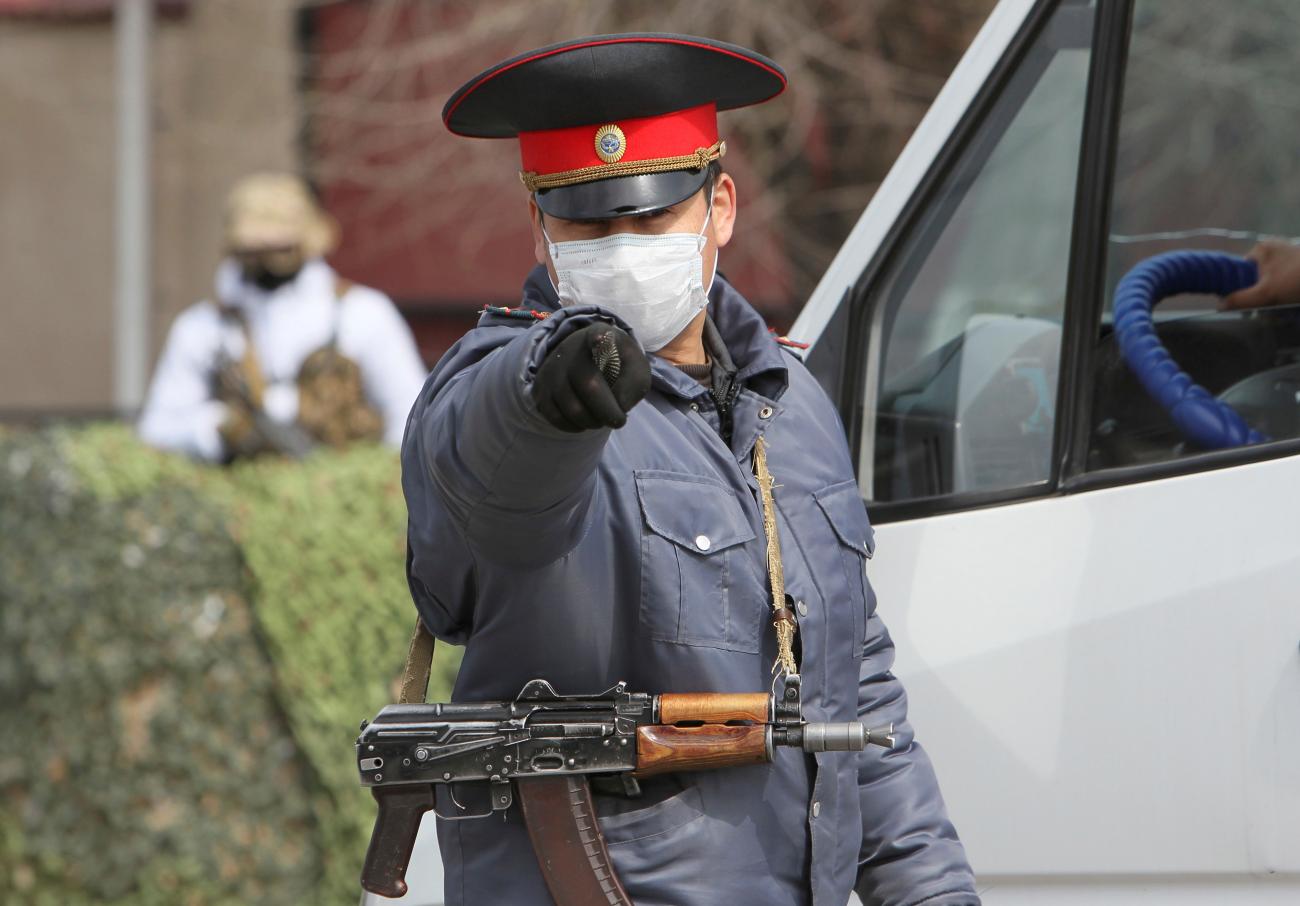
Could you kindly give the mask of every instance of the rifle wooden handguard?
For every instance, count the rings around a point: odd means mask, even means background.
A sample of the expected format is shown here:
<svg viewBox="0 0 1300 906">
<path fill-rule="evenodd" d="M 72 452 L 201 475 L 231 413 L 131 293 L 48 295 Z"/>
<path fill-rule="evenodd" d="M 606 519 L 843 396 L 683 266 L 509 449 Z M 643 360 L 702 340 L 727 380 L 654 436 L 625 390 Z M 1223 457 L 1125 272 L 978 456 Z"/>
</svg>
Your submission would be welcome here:
<svg viewBox="0 0 1300 906">
<path fill-rule="evenodd" d="M 637 731 L 637 767 L 634 773 L 637 778 L 672 772 L 760 764 L 771 761 L 768 738 L 769 728 L 764 724 L 749 726 L 706 725 L 695 727 L 677 727 L 660 725 L 639 727 Z"/>
<path fill-rule="evenodd" d="M 725 724 L 731 722 L 741 722 L 764 723 L 771 720 L 771 696 L 766 693 L 665 693 L 660 696 L 659 715 L 660 723 L 668 725 L 695 722 L 710 724 Z"/>
</svg>

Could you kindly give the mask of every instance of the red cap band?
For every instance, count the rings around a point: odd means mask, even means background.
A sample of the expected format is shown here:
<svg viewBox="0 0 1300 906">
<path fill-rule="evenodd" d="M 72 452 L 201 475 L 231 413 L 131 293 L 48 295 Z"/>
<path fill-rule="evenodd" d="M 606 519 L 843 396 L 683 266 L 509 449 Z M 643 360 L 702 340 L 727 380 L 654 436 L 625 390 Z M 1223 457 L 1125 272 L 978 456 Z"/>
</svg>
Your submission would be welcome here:
<svg viewBox="0 0 1300 906">
<path fill-rule="evenodd" d="M 697 149 L 710 147 L 718 141 L 715 103 L 710 102 L 696 107 L 660 115 L 560 129 L 519 133 L 522 169 L 542 176 L 611 163 L 597 154 L 597 134 L 607 126 L 615 126 L 623 133 L 621 152 L 617 159 L 619 163 L 655 160 L 693 154 Z"/>
</svg>

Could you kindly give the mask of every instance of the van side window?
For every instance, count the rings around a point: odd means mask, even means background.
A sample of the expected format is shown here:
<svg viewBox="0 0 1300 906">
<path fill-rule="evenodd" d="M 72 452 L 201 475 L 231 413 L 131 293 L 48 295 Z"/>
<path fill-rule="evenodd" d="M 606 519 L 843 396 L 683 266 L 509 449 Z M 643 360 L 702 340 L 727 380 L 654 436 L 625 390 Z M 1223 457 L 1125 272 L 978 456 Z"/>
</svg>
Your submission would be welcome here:
<svg viewBox="0 0 1300 906">
<path fill-rule="evenodd" d="M 1205 444 L 1183 434 L 1170 416 L 1143 387 L 1121 355 L 1113 324 L 1114 290 L 1124 274 L 1147 257 L 1179 249 L 1215 250 L 1242 256 L 1262 236 L 1300 237 L 1300 32 L 1300 11 L 1287 0 L 1249 0 L 1228 4 L 1212 0 L 1136 0 L 1121 113 L 1107 259 L 1106 302 L 1098 336 L 1087 468 L 1094 470 L 1166 461 L 1207 450 Z M 1231 405 L 1265 440 L 1300 437 L 1300 305 L 1236 312 L 1219 312 L 1216 296 L 1175 296 L 1155 307 L 1155 333 L 1176 364 L 1211 395 Z"/>
<path fill-rule="evenodd" d="M 869 299 L 871 317 L 858 476 L 867 501 L 885 503 L 1029 487 L 1048 481 L 1051 472 L 1056 392 L 1077 169 L 1088 73 L 1093 10 L 1088 2 L 1062 2 L 1048 19 L 957 160 L 894 250 Z"/>
</svg>

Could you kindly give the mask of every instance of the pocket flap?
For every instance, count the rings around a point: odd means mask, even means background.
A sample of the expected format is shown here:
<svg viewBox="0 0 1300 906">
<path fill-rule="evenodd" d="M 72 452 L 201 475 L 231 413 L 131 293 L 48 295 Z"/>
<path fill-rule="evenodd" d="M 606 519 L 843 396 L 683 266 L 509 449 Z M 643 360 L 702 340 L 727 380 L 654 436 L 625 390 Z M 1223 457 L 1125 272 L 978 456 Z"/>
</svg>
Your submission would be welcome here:
<svg viewBox="0 0 1300 906">
<path fill-rule="evenodd" d="M 694 553 L 706 556 L 749 541 L 756 537 L 734 493 L 728 488 L 699 477 L 660 472 L 637 472 L 636 476 L 637 490 L 644 518 L 651 531 Z"/>
<path fill-rule="evenodd" d="M 869 558 L 874 554 L 875 545 L 874 534 L 856 482 L 851 480 L 830 486 L 815 493 L 814 497 L 826 516 L 839 540 L 846 546 Z"/>
</svg>

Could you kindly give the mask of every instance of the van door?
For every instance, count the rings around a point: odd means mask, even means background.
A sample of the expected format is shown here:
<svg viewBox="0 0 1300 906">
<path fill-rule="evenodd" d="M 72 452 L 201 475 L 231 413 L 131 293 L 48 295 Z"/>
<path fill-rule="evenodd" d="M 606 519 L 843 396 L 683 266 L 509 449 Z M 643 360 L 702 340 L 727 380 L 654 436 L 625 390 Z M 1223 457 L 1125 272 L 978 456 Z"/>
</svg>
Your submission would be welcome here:
<svg viewBox="0 0 1300 906">
<path fill-rule="evenodd" d="M 934 759 L 949 806 L 990 903 L 1300 903 L 1300 603 L 1300 387 L 1287 384 L 1300 357 L 1300 310 L 1219 314 L 1212 299 L 1175 299 L 1162 306 L 1157 333 L 1192 377 L 1272 427 L 1265 443 L 1221 451 L 1198 450 L 1144 394 L 1114 351 L 1109 305 L 1119 276 L 1148 254 L 1189 246 L 1243 253 L 1260 233 L 1300 236 L 1300 15 L 1288 0 L 1096 0 L 1034 3 L 966 110 L 888 223 L 859 226 L 791 335 L 817 339 L 808 363 L 841 406 L 879 543 L 870 574 L 894 637 L 918 735 Z"/>
</svg>

